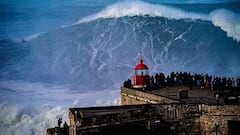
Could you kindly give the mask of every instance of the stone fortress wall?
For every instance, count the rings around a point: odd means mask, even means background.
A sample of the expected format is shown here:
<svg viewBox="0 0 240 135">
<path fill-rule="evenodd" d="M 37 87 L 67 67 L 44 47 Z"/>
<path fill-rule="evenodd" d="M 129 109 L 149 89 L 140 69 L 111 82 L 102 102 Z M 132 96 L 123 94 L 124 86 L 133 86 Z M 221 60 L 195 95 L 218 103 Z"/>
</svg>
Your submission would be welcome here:
<svg viewBox="0 0 240 135">
<path fill-rule="evenodd" d="M 160 108 L 161 112 L 163 113 L 164 119 L 169 121 L 172 125 L 172 130 L 177 128 L 178 134 L 192 134 L 213 135 L 230 135 L 235 134 L 229 130 L 235 130 L 239 131 L 240 127 L 240 106 L 238 105 L 227 105 L 205 104 L 182 104 L 179 100 L 159 95 L 156 95 L 149 93 L 137 90 L 127 88 L 123 87 L 121 90 L 121 101 L 122 105 L 141 104 L 154 104 L 158 103 L 162 104 Z M 230 123 L 234 123 L 232 128 Z M 239 126 L 238 128 L 235 127 Z"/>
<path fill-rule="evenodd" d="M 171 98 L 163 96 L 157 95 L 152 94 L 144 92 L 138 90 L 134 90 L 129 88 L 122 87 L 121 90 L 121 105 L 125 105 L 138 104 L 145 104 L 152 103 L 150 104 L 163 103 L 179 103 L 179 100 L 178 100 Z"/>
<path fill-rule="evenodd" d="M 234 121 L 239 123 L 240 121 L 240 106 L 238 105 L 224 105 L 220 106 L 212 105 L 202 105 L 202 115 L 200 116 L 201 128 L 202 134 L 207 135 L 209 135 L 216 132 L 220 135 L 225 135 L 230 134 L 229 128 L 230 130 L 229 124 L 232 120 L 234 123 Z M 235 129 L 238 130 L 239 132 L 239 129 Z M 236 124 L 235 126 L 237 126 Z M 239 126 L 238 128 L 240 128 Z"/>
</svg>

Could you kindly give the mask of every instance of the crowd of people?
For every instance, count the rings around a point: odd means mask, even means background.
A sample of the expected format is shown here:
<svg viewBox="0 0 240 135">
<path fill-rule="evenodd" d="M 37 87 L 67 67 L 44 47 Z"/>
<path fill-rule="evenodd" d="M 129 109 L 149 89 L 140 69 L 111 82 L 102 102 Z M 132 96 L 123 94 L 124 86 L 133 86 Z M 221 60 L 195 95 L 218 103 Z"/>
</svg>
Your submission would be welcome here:
<svg viewBox="0 0 240 135">
<path fill-rule="evenodd" d="M 213 76 L 206 74 L 193 74 L 186 72 L 173 72 L 169 75 L 167 76 L 166 77 L 164 73 L 157 73 L 153 76 L 147 76 L 146 79 L 146 86 L 149 87 L 157 87 L 176 86 L 186 86 L 190 88 L 190 90 L 191 90 L 193 86 L 204 89 L 220 90 L 240 89 L 240 77 L 236 79 L 232 77 L 230 78 L 225 77 Z M 124 86 L 127 87 L 132 87 L 132 82 L 134 82 L 130 79 L 128 79 L 128 80 L 124 82 Z"/>
</svg>

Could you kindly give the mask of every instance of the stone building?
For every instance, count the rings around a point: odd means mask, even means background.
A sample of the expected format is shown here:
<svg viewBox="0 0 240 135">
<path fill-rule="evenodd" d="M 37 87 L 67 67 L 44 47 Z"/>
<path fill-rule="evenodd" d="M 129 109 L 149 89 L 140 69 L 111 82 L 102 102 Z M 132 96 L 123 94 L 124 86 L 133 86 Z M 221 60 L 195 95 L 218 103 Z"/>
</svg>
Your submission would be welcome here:
<svg viewBox="0 0 240 135">
<path fill-rule="evenodd" d="M 134 132 L 134 134 L 143 135 L 165 134 L 172 135 L 240 135 L 240 96 L 240 92 L 239 88 L 235 88 L 224 85 L 213 85 L 211 90 L 209 86 L 210 77 L 197 75 L 193 77 L 188 74 L 182 74 L 171 75 L 172 79 L 164 77 L 164 74 L 156 75 L 156 80 L 149 78 L 147 65 L 143 64 L 142 56 L 140 59 L 140 63 L 135 68 L 135 76 L 133 80 L 124 81 L 124 87 L 121 87 L 121 106 L 90 107 L 82 108 L 69 108 L 69 115 L 70 123 L 68 135 L 73 135 L 117 135 L 128 134 Z M 234 102 L 227 102 L 222 98 L 216 98 L 216 93 L 220 93 L 214 89 L 220 89 L 221 95 L 234 94 Z M 66 134 L 62 128 L 52 128 L 47 130 L 47 135 L 60 134 Z M 228 91 L 223 91 L 226 87 Z M 174 81 L 178 77 L 179 80 Z M 206 85 L 204 86 L 205 83 L 202 83 L 206 81 Z M 193 83 L 197 84 L 192 86 Z"/>
<path fill-rule="evenodd" d="M 217 104 L 212 92 L 194 88 L 190 91 L 183 87 L 166 88 L 157 89 L 150 91 L 144 91 L 136 89 L 121 87 L 121 106 L 90 107 L 82 108 L 69 108 L 69 115 L 70 122 L 69 131 L 69 135 L 84 135 L 103 134 L 101 135 L 110 134 L 127 134 L 123 131 L 128 131 L 132 130 L 139 134 L 157 134 L 161 133 L 165 134 L 180 135 L 239 135 L 240 131 L 239 129 L 240 125 L 240 105 L 225 105 L 222 100 L 220 105 Z M 60 128 L 47 129 L 47 135 L 53 135 L 54 133 L 63 134 Z"/>
<path fill-rule="evenodd" d="M 196 88 L 192 90 L 188 90 L 187 88 L 181 87 L 158 89 L 150 91 L 145 91 L 128 88 L 122 87 L 121 90 L 121 101 L 122 105 L 137 104 L 154 104 L 159 103 L 163 104 L 161 108 L 166 112 L 167 113 L 171 114 L 171 110 L 173 115 L 175 120 L 180 120 L 185 123 L 187 119 L 191 119 L 190 125 L 195 128 L 191 133 L 195 131 L 199 131 L 198 134 L 207 135 L 217 134 L 220 135 L 236 135 L 240 134 L 240 105 L 224 105 L 223 99 L 221 99 L 221 103 L 219 106 L 214 96 L 214 92 L 209 90 L 199 89 Z M 187 96 L 181 97 L 181 91 L 185 91 Z M 186 132 L 180 134 L 190 134 L 185 130 Z M 182 128 L 182 123 L 178 127 Z M 169 105 L 172 106 L 170 110 Z M 163 109 L 167 107 L 169 109 Z M 188 115 L 186 117 L 183 115 Z"/>
</svg>

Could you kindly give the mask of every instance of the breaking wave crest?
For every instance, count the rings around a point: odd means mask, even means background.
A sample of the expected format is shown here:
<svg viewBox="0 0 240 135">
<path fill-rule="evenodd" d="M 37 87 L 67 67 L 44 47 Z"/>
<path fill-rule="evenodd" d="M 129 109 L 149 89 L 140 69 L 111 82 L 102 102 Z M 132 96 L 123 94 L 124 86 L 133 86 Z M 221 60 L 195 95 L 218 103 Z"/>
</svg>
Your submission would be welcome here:
<svg viewBox="0 0 240 135">
<path fill-rule="evenodd" d="M 103 105 L 117 105 L 120 103 L 119 94 L 119 88 L 124 80 L 134 74 L 133 70 L 138 61 L 137 53 L 142 52 L 144 61 L 148 66 L 151 74 L 156 73 L 163 72 L 167 74 L 173 71 L 183 71 L 195 73 L 207 73 L 211 75 L 239 77 L 240 73 L 240 48 L 239 37 L 239 14 L 233 12 L 225 9 L 220 9 L 213 11 L 207 15 L 195 13 L 191 13 L 175 8 L 163 5 L 155 5 L 133 0 L 132 2 L 121 2 L 110 6 L 95 15 L 89 16 L 80 20 L 78 24 L 38 35 L 34 35 L 25 39 L 29 42 L 17 42 L 10 40 L 0 40 L 0 54 L 1 58 L 0 65 L 0 126 L 1 134 L 27 134 L 40 135 L 45 134 L 46 128 L 57 126 L 56 119 L 61 116 L 63 120 L 67 120 L 68 107 L 98 106 Z"/>
<path fill-rule="evenodd" d="M 240 14 L 235 13 L 231 11 L 224 9 L 219 9 L 210 13 L 210 15 L 212 22 L 214 25 L 219 27 L 224 31 L 226 32 L 228 37 L 232 37 L 235 40 L 239 42 L 240 40 Z"/>
<path fill-rule="evenodd" d="M 52 127 L 57 127 L 57 119 L 61 117 L 65 122 L 69 123 L 68 114 L 68 108 L 71 107 L 98 106 L 115 105 L 119 105 L 120 103 L 118 94 L 118 90 L 87 91 L 78 92 L 69 90 L 65 87 L 59 86 L 51 86 L 47 84 L 26 82 L 22 81 L 0 81 L 0 126 L 1 134 L 6 135 L 43 135 L 46 133 L 46 129 Z"/>
<path fill-rule="evenodd" d="M 57 126 L 57 121 L 56 121 L 58 117 L 62 117 L 64 121 L 65 120 L 69 120 L 68 119 L 67 113 L 68 114 L 67 110 L 62 108 L 62 107 L 39 106 L 35 108 L 22 108 L 18 106 L 8 105 L 10 104 L 1 103 L 0 106 L 1 113 L 0 114 L 0 124 L 1 134 L 6 135 L 20 135 L 18 134 L 27 135 L 42 135 L 46 133 L 46 129 L 50 127 L 54 127 Z"/>
<path fill-rule="evenodd" d="M 145 2 L 139 1 L 130 1 L 126 2 L 121 2 L 111 5 L 107 7 L 101 11 L 93 15 L 88 16 L 83 18 L 78 21 L 78 23 L 87 22 L 102 18 L 117 18 L 127 16 L 142 16 L 147 15 L 161 17 L 176 19 L 185 19 L 183 18 L 190 19 L 200 19 L 209 20 L 208 16 L 203 14 L 193 13 L 187 12 L 183 10 L 176 8 L 164 5 L 160 5 L 150 4 Z"/>
<path fill-rule="evenodd" d="M 173 19 L 199 19 L 203 20 L 210 21 L 216 26 L 221 27 L 222 30 L 226 32 L 228 36 L 239 42 L 240 40 L 240 15 L 231 11 L 225 9 L 221 9 L 213 11 L 209 14 L 203 14 L 184 11 L 184 10 L 176 8 L 170 6 L 162 5 L 158 4 L 158 5 L 148 3 L 140 1 L 129 1 L 127 2 L 120 2 L 109 6 L 97 13 L 83 18 L 78 21 L 77 24 L 80 23 L 92 21 L 102 18 L 118 18 L 126 16 L 142 16 L 147 15 L 159 17 L 163 17 Z"/>
</svg>

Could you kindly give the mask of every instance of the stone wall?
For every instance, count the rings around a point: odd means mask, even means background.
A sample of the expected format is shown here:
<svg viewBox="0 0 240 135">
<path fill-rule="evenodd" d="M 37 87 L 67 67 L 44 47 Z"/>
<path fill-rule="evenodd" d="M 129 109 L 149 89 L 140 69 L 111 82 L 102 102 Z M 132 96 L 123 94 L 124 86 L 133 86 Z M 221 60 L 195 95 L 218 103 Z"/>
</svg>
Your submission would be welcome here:
<svg viewBox="0 0 240 135">
<path fill-rule="evenodd" d="M 197 104 L 161 104 L 163 105 L 159 105 L 160 113 L 164 114 L 163 115 L 163 119 L 170 123 L 171 127 L 176 130 L 176 133 L 180 135 L 181 135 L 200 134 L 200 108 L 202 107 Z"/>
<path fill-rule="evenodd" d="M 219 135 L 227 135 L 228 133 L 228 122 L 229 120 L 240 121 L 240 106 L 236 105 L 225 105 L 221 106 L 209 105 L 202 105 L 202 114 L 200 117 L 201 133 L 204 135 L 215 135 L 216 133 Z"/>
<path fill-rule="evenodd" d="M 179 101 L 175 99 L 170 98 L 158 95 L 156 95 L 144 92 L 137 90 L 130 89 L 128 88 L 122 87 L 121 90 L 121 105 L 125 105 L 138 104 L 145 104 L 149 103 L 153 104 L 160 103 L 179 103 Z"/>
<path fill-rule="evenodd" d="M 225 135 L 229 134 L 229 129 L 228 125 L 229 121 L 240 121 L 240 106 L 238 105 L 224 105 L 220 106 L 216 105 L 198 104 L 195 105 L 191 104 L 179 104 L 166 105 L 168 104 L 175 103 L 179 103 L 179 101 L 174 99 L 158 95 L 156 95 L 137 90 L 135 90 L 127 88 L 121 88 L 121 101 L 122 105 L 141 104 L 145 104 L 149 103 L 153 104 L 160 103 L 166 103 L 165 105 L 161 105 L 161 110 L 164 115 L 165 119 L 168 118 L 168 119 L 174 116 L 173 118 L 177 119 L 181 122 L 178 124 L 182 126 L 179 127 L 189 127 L 186 125 L 190 125 L 192 124 L 193 129 L 187 129 L 191 132 L 196 129 L 196 130 L 200 130 L 201 134 L 206 135 L 216 135 L 216 133 L 219 135 Z M 197 110 L 196 110 L 198 107 L 199 111 L 199 114 Z"/>
</svg>

